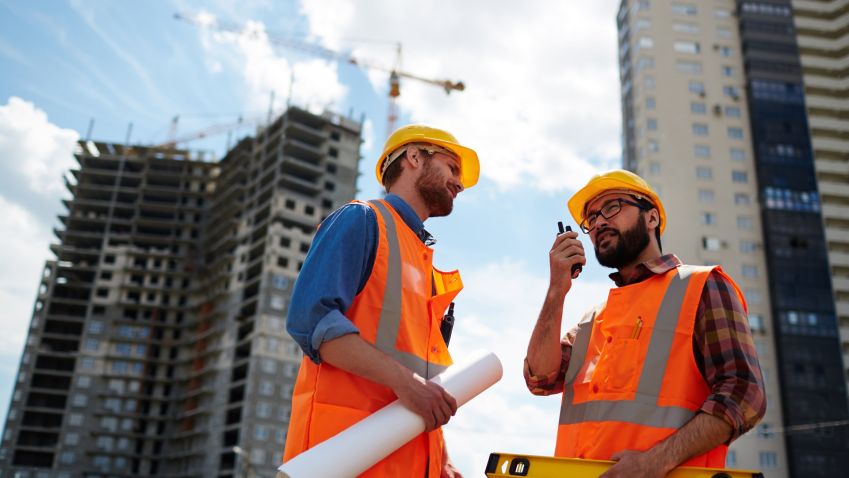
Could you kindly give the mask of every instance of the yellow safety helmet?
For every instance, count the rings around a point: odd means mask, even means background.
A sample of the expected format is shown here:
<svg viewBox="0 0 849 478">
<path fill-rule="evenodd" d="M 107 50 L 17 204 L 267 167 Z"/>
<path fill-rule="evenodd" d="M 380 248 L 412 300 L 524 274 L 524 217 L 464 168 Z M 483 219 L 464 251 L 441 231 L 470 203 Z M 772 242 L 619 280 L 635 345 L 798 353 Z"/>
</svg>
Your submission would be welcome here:
<svg viewBox="0 0 849 478">
<path fill-rule="evenodd" d="M 569 211 L 576 223 L 581 224 L 584 218 L 585 208 L 590 201 L 606 192 L 619 191 L 636 195 L 648 200 L 658 209 L 660 220 L 660 233 L 662 234 L 666 226 L 666 216 L 664 207 L 659 197 L 652 187 L 641 177 L 627 170 L 617 169 L 598 174 L 591 178 L 587 184 L 570 198 L 567 204 Z"/>
<path fill-rule="evenodd" d="M 460 181 L 465 189 L 473 186 L 478 182 L 480 168 L 477 153 L 473 150 L 459 144 L 454 136 L 446 131 L 421 124 L 412 124 L 400 128 L 391 134 L 385 143 L 383 151 L 376 165 L 376 176 L 379 183 L 383 184 L 383 175 L 386 169 L 395 158 L 390 159 L 390 155 L 401 147 L 411 143 L 428 143 L 445 148 L 455 154 L 460 161 L 461 175 Z"/>
</svg>

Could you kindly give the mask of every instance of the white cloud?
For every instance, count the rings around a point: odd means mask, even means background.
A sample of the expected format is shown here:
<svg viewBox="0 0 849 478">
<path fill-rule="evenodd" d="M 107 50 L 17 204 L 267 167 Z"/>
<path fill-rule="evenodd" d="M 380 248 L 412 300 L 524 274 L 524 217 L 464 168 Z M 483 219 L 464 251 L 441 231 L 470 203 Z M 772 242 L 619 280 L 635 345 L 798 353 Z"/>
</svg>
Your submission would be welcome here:
<svg viewBox="0 0 849 478">
<path fill-rule="evenodd" d="M 489 453 L 498 451 L 542 455 L 549 455 L 553 453 L 560 396 L 540 397 L 531 395 L 524 383 L 522 368 L 528 342 L 548 285 L 548 277 L 531 272 L 524 262 L 505 258 L 476 269 L 463 271 L 464 289 L 457 298 L 456 323 L 450 349 L 456 363 L 468 357 L 476 350 L 482 348 L 498 354 L 504 368 L 504 375 L 501 381 L 462 408 L 444 429 L 450 455 L 465 476 L 481 476 Z M 566 299 L 563 331 L 573 326 L 586 310 L 605 299 L 611 284 L 583 280 L 578 278 Z"/>
<path fill-rule="evenodd" d="M 578 188 L 594 171 L 608 167 L 620 156 L 620 128 L 615 21 L 616 1 L 610 0 L 580 4 L 553 0 L 530 3 L 519 8 L 510 3 L 479 0 L 452 4 L 449 12 L 439 3 L 375 0 L 351 9 L 349 1 L 303 0 L 303 7 L 312 35 L 329 45 L 340 45 L 346 38 L 367 36 L 404 43 L 404 69 L 424 77 L 465 81 L 468 90 L 448 96 L 438 88 L 408 79 L 403 82 L 399 106 L 415 120 L 437 124 L 453 131 L 460 140 L 478 149 L 482 160 L 482 174 L 506 189 L 526 184 L 539 189 L 553 191 Z M 385 52 L 366 45 L 356 48 L 359 55 L 387 59 Z M 371 74 L 376 89 L 382 90 L 385 76 Z"/>
<path fill-rule="evenodd" d="M 16 97 L 10 97 L 6 105 L 0 106 L 0 170 L 4 174 L 23 180 L 31 191 L 40 195 L 58 197 L 64 190 L 63 173 L 74 165 L 72 153 L 74 145 L 79 136 L 76 131 L 60 128 L 49 122 L 46 113 L 31 103 Z"/>
<path fill-rule="evenodd" d="M 49 228 L 40 222 L 23 207 L 5 198 L 0 195 L 0 209 L 3 213 L 4 218 L 0 227 L 0 261 L 3 265 L 0 275 L 0 304 L 3 304 L 3 313 L 0 317 L 0 328 L 3 332 L 0 336 L 0 357 L 3 357 L 3 373 L 14 373 L 21 346 L 24 342 L 41 271 L 48 254 L 48 245 L 51 238 Z"/>
<path fill-rule="evenodd" d="M 244 83 L 243 100 L 246 111 L 267 111 L 272 91 L 275 95 L 275 108 L 285 103 L 287 94 L 291 91 L 293 102 L 317 113 L 334 107 L 347 94 L 347 88 L 338 81 L 337 63 L 319 59 L 294 61 L 275 49 L 275 41 L 280 41 L 297 51 L 297 43 L 290 40 L 270 38 L 264 23 L 257 21 L 247 21 L 239 31 L 217 29 L 218 22 L 213 14 L 204 11 L 196 16 L 200 25 L 201 42 L 207 55 L 206 63 L 212 73 L 217 73 L 226 68 L 240 73 Z"/>
</svg>

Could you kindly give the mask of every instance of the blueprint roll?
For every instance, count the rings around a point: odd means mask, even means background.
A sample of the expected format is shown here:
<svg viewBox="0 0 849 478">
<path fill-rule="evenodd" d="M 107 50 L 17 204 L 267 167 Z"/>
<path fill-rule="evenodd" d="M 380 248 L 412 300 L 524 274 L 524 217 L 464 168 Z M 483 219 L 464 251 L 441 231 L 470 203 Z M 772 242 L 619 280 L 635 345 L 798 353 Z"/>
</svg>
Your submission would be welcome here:
<svg viewBox="0 0 849 478">
<path fill-rule="evenodd" d="M 277 478 L 348 478 L 357 476 L 426 430 L 422 417 L 403 407 L 398 400 L 388 405 L 333 437 L 298 455 L 279 467 Z M 488 352 L 478 352 L 469 360 L 454 365 L 432 379 L 443 387 L 457 400 L 458 408 L 500 380 L 503 372 L 501 362 L 495 354 Z"/>
</svg>

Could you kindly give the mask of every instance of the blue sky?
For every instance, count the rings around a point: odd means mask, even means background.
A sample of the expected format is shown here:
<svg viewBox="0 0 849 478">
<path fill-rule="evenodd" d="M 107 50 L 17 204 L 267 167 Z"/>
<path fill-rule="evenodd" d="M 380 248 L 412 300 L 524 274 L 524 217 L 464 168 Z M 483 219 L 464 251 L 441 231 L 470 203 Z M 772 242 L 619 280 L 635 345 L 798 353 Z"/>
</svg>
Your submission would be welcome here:
<svg viewBox="0 0 849 478">
<path fill-rule="evenodd" d="M 438 240 L 435 261 L 440 268 L 460 268 L 466 286 L 457 303 L 457 322 L 451 349 L 457 361 L 477 347 L 497 352 L 505 366 L 505 379 L 463 409 L 446 429 L 450 451 L 466 476 L 479 476 L 490 451 L 550 454 L 553 446 L 558 399 L 530 397 L 521 380 L 521 362 L 548 280 L 547 253 L 556 232 L 556 221 L 567 219 L 565 200 L 594 172 L 620 165 L 620 118 L 616 58 L 615 1 L 582 2 L 539 1 L 517 8 L 510 2 L 443 2 L 318 0 L 238 2 L 234 0 L 134 2 L 82 1 L 17 2 L 0 0 L 0 202 L 6 217 L 0 227 L 0 302 L 4 307 L 0 353 L 0 417 L 5 417 L 41 271 L 61 208 L 63 172 L 75 164 L 71 155 L 74 140 L 85 135 L 94 117 L 92 139 L 123 142 L 132 122 L 131 142 L 154 144 L 167 141 L 172 117 L 179 114 L 178 137 L 218 124 L 265 117 L 273 90 L 275 111 L 284 107 L 290 90 L 293 103 L 320 113 L 325 108 L 366 120 L 359 198 L 379 195 L 372 171 L 386 132 L 386 75 L 275 47 L 271 39 L 284 37 L 313 42 L 389 66 L 395 61 L 391 42 L 403 42 L 403 69 L 425 77 L 465 81 L 467 91 L 447 95 L 432 86 L 412 81 L 402 82 L 401 122 L 421 121 L 445 128 L 480 153 L 482 177 L 479 185 L 459 195 L 453 215 L 426 223 Z M 573 323 L 581 313 L 606 295 L 609 274 L 592 259 L 567 300 L 566 323 Z M 174 20 L 174 12 L 202 14 L 220 24 L 242 25 L 254 35 L 227 33 Z M 228 135 L 221 134 L 188 145 L 223 155 Z M 249 126 L 233 134 L 249 134 Z"/>
</svg>

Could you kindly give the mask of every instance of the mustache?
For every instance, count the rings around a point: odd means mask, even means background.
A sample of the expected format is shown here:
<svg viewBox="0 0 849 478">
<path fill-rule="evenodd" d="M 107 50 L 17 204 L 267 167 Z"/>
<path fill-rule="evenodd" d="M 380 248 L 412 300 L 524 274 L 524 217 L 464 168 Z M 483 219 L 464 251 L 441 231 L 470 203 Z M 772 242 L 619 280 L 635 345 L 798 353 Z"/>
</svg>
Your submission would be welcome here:
<svg viewBox="0 0 849 478">
<path fill-rule="evenodd" d="M 606 227 L 602 229 L 599 229 L 597 233 L 596 232 L 596 237 L 600 237 L 604 234 L 608 232 L 610 232 L 617 236 L 621 236 L 621 234 L 615 229 L 610 227 Z"/>
</svg>

